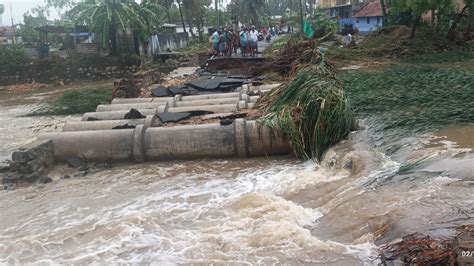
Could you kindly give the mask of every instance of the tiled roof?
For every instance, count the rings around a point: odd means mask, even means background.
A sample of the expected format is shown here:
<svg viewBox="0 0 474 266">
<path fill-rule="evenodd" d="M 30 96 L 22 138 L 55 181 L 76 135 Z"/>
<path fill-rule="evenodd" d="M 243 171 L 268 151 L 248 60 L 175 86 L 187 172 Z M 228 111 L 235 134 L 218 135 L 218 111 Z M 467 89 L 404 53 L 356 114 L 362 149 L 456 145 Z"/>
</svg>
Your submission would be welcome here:
<svg viewBox="0 0 474 266">
<path fill-rule="evenodd" d="M 374 1 L 376 2 L 370 2 L 363 6 L 355 15 L 355 17 L 372 17 L 383 16 L 383 14 L 380 2 L 378 1 Z"/>
</svg>

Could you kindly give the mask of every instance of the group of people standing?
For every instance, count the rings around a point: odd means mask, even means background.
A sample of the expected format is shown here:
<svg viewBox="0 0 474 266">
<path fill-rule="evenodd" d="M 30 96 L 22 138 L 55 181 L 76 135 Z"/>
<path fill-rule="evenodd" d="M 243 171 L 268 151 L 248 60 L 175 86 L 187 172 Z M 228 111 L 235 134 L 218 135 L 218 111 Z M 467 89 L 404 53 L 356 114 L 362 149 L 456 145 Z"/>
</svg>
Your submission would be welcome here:
<svg viewBox="0 0 474 266">
<path fill-rule="evenodd" d="M 211 41 L 213 45 L 214 51 L 217 55 L 222 56 L 232 56 L 232 54 L 237 54 L 239 48 L 243 57 L 249 55 L 253 57 L 257 56 L 258 50 L 258 37 L 259 33 L 253 25 L 250 29 L 247 27 L 242 27 L 239 31 L 235 31 L 231 28 L 225 28 L 222 30 L 215 30 L 211 37 Z"/>
</svg>

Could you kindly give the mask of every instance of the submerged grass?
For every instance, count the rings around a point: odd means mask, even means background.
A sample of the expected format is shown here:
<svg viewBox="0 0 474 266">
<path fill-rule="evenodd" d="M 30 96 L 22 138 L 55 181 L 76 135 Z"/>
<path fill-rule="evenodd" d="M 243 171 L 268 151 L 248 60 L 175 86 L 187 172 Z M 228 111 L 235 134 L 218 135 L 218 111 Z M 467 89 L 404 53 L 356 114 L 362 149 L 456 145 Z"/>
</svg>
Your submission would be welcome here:
<svg viewBox="0 0 474 266">
<path fill-rule="evenodd" d="M 112 100 L 112 93 L 110 90 L 98 89 L 83 89 L 81 90 L 69 91 L 65 93 L 60 97 L 48 105 L 48 106 L 34 111 L 31 115 L 35 116 L 42 115 L 67 115 L 83 113 L 88 112 L 95 112 L 97 105 L 110 103 Z"/>
<path fill-rule="evenodd" d="M 394 66 L 390 68 L 373 72 L 359 71 L 350 71 L 343 73 L 340 77 L 345 83 L 346 92 L 358 117 L 363 118 L 369 117 L 376 120 L 377 130 L 402 129 L 418 132 L 423 132 L 451 124 L 474 123 L 474 73 L 468 70 L 445 68 L 438 68 L 426 66 L 404 64 Z"/>
</svg>

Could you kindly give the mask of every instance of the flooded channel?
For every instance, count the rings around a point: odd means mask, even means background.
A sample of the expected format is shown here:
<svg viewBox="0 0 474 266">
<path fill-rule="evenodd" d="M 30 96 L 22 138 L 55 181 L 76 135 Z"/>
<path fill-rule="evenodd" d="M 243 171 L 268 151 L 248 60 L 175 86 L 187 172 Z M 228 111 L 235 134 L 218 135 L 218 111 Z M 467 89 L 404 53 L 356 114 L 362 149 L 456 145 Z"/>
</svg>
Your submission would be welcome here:
<svg viewBox="0 0 474 266">
<path fill-rule="evenodd" d="M 455 226 L 473 222 L 474 213 L 472 191 L 474 184 L 474 126 L 450 127 L 422 135 L 399 135 L 396 139 L 384 140 L 384 136 L 375 132 L 367 121 L 361 121 L 362 128 L 329 151 L 320 166 L 313 162 L 302 162 L 290 157 L 162 162 L 118 165 L 80 177 L 62 178 L 69 170 L 63 165 L 52 171 L 53 183 L 45 185 L 34 185 L 0 193 L 0 263 L 58 263 L 62 264 L 111 263 L 198 264 L 297 264 L 352 265 L 377 264 L 378 246 L 413 232 L 424 233 L 443 238 L 453 235 Z M 2 159 L 19 146 L 33 139 L 37 131 L 59 130 L 63 122 L 72 117 L 17 117 L 30 112 L 32 102 L 38 102 L 42 97 L 35 94 L 27 106 L 17 99 L 3 99 L 0 111 L 0 139 Z"/>
</svg>

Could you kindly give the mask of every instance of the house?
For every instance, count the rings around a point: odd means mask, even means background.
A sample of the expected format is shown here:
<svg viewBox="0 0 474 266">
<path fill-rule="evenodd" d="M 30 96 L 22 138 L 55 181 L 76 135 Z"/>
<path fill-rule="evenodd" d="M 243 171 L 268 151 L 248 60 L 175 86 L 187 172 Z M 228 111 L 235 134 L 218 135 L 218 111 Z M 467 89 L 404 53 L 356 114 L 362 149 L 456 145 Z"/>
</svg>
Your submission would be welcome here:
<svg viewBox="0 0 474 266">
<path fill-rule="evenodd" d="M 327 16 L 338 18 L 341 28 L 348 27 L 354 27 L 355 22 L 354 15 L 367 0 L 320 0 L 317 6 L 326 11 Z"/>
<path fill-rule="evenodd" d="M 380 28 L 383 26 L 383 14 L 380 2 L 376 1 L 374 2 L 369 2 L 363 6 L 361 8 L 354 16 L 355 18 L 355 22 L 354 26 L 358 29 L 359 33 L 363 34 L 367 34 Z"/>
<path fill-rule="evenodd" d="M 13 44 L 15 44 L 17 41 L 16 31 L 18 31 L 19 30 L 15 27 L 7 26 L 0 26 L 0 45 Z"/>
</svg>

